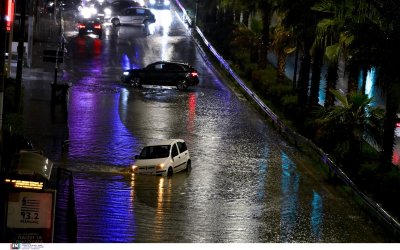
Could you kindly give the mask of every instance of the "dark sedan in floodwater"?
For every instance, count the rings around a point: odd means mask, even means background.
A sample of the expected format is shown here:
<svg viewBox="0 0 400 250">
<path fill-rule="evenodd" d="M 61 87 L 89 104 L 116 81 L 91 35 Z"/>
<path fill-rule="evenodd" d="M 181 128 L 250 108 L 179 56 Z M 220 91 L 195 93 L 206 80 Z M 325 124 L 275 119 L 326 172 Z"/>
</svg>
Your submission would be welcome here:
<svg viewBox="0 0 400 250">
<path fill-rule="evenodd" d="M 82 20 L 78 23 L 79 35 L 80 36 L 91 34 L 97 35 L 100 40 L 102 37 L 102 24 L 100 20 L 96 18 L 91 18 L 93 19 L 84 19 Z"/>
<path fill-rule="evenodd" d="M 196 70 L 190 65 L 186 63 L 176 62 L 159 61 L 150 64 L 144 68 L 138 69 L 132 69 L 124 71 L 121 79 L 123 83 L 127 83 L 131 86 L 140 87 L 143 85 L 151 85 L 172 86 L 176 86 L 180 90 L 184 90 L 191 86 L 196 86 L 199 82 L 197 70 Z"/>
</svg>

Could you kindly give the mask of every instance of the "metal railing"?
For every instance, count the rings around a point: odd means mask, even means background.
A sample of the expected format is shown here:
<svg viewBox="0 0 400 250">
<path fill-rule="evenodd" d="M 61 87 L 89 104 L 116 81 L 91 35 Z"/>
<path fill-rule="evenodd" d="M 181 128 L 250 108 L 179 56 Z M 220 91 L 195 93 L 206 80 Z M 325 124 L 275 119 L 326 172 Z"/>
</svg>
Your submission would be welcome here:
<svg viewBox="0 0 400 250">
<path fill-rule="evenodd" d="M 74 180 L 72 172 L 66 169 L 62 168 L 57 168 L 57 176 L 54 184 L 57 191 L 56 211 L 55 232 L 55 242 L 58 243 L 77 243 L 77 218 L 75 204 L 75 195 Z"/>
</svg>

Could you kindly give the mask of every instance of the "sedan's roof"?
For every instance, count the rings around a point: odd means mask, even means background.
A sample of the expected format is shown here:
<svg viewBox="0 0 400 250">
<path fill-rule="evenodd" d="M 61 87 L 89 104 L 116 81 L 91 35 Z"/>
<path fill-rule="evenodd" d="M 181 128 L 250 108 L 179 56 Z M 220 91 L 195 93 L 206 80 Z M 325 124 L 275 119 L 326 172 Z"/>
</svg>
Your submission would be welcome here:
<svg viewBox="0 0 400 250">
<path fill-rule="evenodd" d="M 192 66 L 190 64 L 186 62 L 170 61 L 166 61 L 162 60 L 164 61 L 156 61 L 149 64 L 147 65 L 158 64 L 162 63 L 169 64 L 167 63 L 172 64 L 176 64 L 186 66 L 190 66 L 188 67 Z"/>
</svg>

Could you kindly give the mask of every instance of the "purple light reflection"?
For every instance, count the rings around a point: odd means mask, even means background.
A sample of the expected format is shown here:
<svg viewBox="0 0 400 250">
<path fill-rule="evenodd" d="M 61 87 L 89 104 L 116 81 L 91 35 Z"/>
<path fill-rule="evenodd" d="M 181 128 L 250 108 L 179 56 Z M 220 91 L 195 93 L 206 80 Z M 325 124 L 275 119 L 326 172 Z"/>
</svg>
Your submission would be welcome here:
<svg viewBox="0 0 400 250">
<path fill-rule="evenodd" d="M 123 54 L 121 60 L 121 66 L 123 70 L 133 69 L 137 69 L 140 68 L 140 67 L 137 62 L 139 61 L 139 55 L 136 51 L 134 57 L 131 61 L 129 58 L 127 54 Z"/>
<path fill-rule="evenodd" d="M 109 243 L 116 242 L 131 242 L 135 240 L 137 233 L 136 217 L 134 212 L 132 200 L 133 198 L 129 182 L 121 181 L 122 176 L 98 175 L 91 175 L 89 179 L 86 173 L 75 173 L 74 180 L 75 189 L 80 191 L 75 192 L 75 198 L 80 201 L 76 203 L 76 207 L 78 218 L 78 242 L 83 243 L 87 242 L 90 243 L 94 240 L 97 242 Z M 87 225 L 91 225 L 92 230 L 87 230 Z"/>
<path fill-rule="evenodd" d="M 125 126 L 121 121 L 119 114 L 120 97 L 121 93 L 93 93 L 93 91 L 83 91 L 79 90 L 79 86 L 71 89 L 69 117 L 70 140 L 69 149 L 69 157 L 92 162 L 98 162 L 121 166 L 129 166 L 132 162 L 132 149 L 136 148 L 137 140 Z M 123 103 L 120 105 L 127 105 Z"/>
</svg>

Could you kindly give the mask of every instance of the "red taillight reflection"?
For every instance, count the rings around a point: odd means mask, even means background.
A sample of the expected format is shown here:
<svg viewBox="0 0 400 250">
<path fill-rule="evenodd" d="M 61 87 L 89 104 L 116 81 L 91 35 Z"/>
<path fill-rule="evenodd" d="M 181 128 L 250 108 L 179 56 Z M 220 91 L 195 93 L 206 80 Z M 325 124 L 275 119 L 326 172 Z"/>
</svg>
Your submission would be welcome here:
<svg viewBox="0 0 400 250">
<path fill-rule="evenodd" d="M 93 28 L 97 29 L 101 29 L 101 25 L 99 24 L 93 26 L 95 27 Z"/>
</svg>

